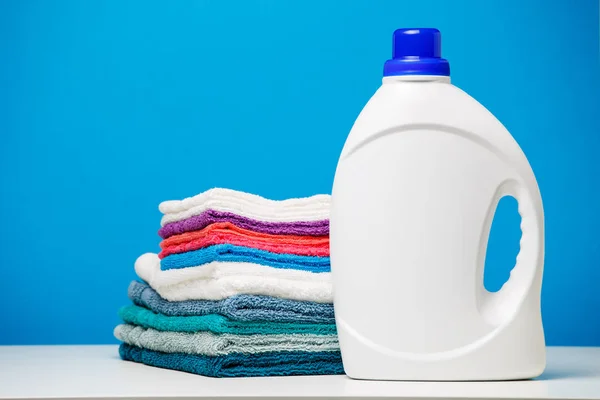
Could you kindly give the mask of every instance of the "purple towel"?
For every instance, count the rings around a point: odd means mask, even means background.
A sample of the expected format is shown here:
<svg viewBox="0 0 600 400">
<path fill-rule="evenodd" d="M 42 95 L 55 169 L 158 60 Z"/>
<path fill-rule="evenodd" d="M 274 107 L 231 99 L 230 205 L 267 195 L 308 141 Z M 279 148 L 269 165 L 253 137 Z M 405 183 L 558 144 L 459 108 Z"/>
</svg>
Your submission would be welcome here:
<svg viewBox="0 0 600 400">
<path fill-rule="evenodd" d="M 329 234 L 329 220 L 309 221 L 283 222 L 269 222 L 251 219 L 232 213 L 212 210 L 208 210 L 202 213 L 180 221 L 169 223 L 162 227 L 158 232 L 159 236 L 165 239 L 174 235 L 202 229 L 210 224 L 218 222 L 230 222 L 242 228 L 258 232 L 272 234 L 314 236 L 324 236 Z"/>
</svg>

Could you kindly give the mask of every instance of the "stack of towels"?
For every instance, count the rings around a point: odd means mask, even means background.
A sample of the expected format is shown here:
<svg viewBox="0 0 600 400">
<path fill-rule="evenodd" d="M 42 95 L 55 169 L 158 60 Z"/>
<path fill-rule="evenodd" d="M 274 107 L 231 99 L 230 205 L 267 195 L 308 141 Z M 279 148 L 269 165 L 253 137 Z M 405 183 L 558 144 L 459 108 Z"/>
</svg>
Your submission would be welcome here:
<svg viewBox="0 0 600 400">
<path fill-rule="evenodd" d="M 326 195 L 280 201 L 267 200 L 259 196 L 226 189 L 212 189 L 196 196 L 179 201 L 162 202 L 159 207 L 163 215 L 159 232 L 162 239 L 160 254 L 145 253 L 136 260 L 135 269 L 141 281 L 131 282 L 128 295 L 134 304 L 119 310 L 124 323 L 115 328 L 115 336 L 121 341 L 120 356 L 125 360 L 215 377 L 336 374 L 343 373 L 334 319 L 329 253 L 329 218 L 330 198 Z"/>
</svg>

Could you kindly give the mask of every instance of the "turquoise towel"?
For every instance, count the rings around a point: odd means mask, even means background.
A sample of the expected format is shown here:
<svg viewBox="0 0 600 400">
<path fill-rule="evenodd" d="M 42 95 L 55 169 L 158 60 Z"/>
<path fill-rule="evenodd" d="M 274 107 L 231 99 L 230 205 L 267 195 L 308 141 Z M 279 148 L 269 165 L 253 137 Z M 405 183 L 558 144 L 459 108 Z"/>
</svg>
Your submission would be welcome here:
<svg viewBox="0 0 600 400">
<path fill-rule="evenodd" d="M 261 321 L 284 322 L 313 323 L 335 323 L 333 305 L 331 304 L 277 298 L 269 296 L 240 294 L 221 300 L 202 300 L 168 301 L 164 299 L 153 289 L 144 282 L 132 281 L 129 286 L 128 293 L 129 297 L 135 304 L 149 309 L 156 313 L 160 313 L 169 316 L 195 316 L 213 314 L 219 314 L 236 321 Z"/>
<path fill-rule="evenodd" d="M 232 354 L 221 356 L 207 356 L 178 353 L 164 353 L 141 348 L 122 343 L 119 348 L 120 355 L 123 360 L 132 361 L 152 366 L 183 371 L 213 377 L 241 377 L 264 376 L 315 375 L 323 375 L 344 374 L 340 352 L 279 352 L 252 354 Z"/>
<path fill-rule="evenodd" d="M 161 260 L 161 270 L 177 269 L 202 265 L 215 261 L 228 262 L 246 262 L 283 269 L 294 269 L 308 271 L 317 273 L 322 272 L 330 272 L 330 257 L 304 256 L 289 254 L 281 254 L 253 248 L 233 245 L 231 244 L 218 244 L 193 251 L 169 255 Z"/>
<path fill-rule="evenodd" d="M 229 333 L 241 335 L 264 334 L 307 334 L 328 335 L 337 333 L 335 324 L 318 324 L 273 322 L 263 321 L 259 322 L 235 321 L 221 315 L 213 314 L 201 316 L 167 316 L 155 313 L 142 307 L 131 305 L 119 309 L 119 316 L 127 323 L 163 331 L 191 332 L 208 331 L 215 333 Z"/>
</svg>

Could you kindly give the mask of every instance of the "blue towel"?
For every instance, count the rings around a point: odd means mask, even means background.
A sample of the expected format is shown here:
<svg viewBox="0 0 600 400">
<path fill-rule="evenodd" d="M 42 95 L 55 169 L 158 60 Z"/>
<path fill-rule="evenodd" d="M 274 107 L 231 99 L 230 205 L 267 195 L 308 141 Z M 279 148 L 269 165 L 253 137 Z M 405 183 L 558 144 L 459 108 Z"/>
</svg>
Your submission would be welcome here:
<svg viewBox="0 0 600 400">
<path fill-rule="evenodd" d="M 240 246 L 229 244 L 218 244 L 193 251 L 169 255 L 161 260 L 161 270 L 177 269 L 197 266 L 215 261 L 226 262 L 248 262 L 276 268 L 287 269 L 294 269 L 315 272 L 330 272 L 330 257 L 303 256 L 291 254 L 281 254 L 253 248 Z"/>
<path fill-rule="evenodd" d="M 331 375 L 344 374 L 340 352 L 278 352 L 251 354 L 234 353 L 222 356 L 208 356 L 179 353 L 162 353 L 122 343 L 119 348 L 120 357 L 124 360 L 137 362 L 152 366 L 188 372 L 213 377 L 244 377 L 267 376 L 312 375 Z"/>
<path fill-rule="evenodd" d="M 190 332 L 209 331 L 215 333 L 226 333 L 242 335 L 281 334 L 303 334 L 326 335 L 336 334 L 336 324 L 315 324 L 265 321 L 237 321 L 231 320 L 224 316 L 216 314 L 212 314 L 200 316 L 167 316 L 155 313 L 145 308 L 134 305 L 122 307 L 119 311 L 119 316 L 127 323 L 163 331 Z"/>
<path fill-rule="evenodd" d="M 153 289 L 145 283 L 133 281 L 129 285 L 128 294 L 130 299 L 137 305 L 168 316 L 199 316 L 213 314 L 219 314 L 238 321 L 262 321 L 328 324 L 335 324 L 333 305 L 321 303 L 283 299 L 268 296 L 252 295 L 237 295 L 221 300 L 193 300 L 170 302 L 164 299 Z"/>
</svg>

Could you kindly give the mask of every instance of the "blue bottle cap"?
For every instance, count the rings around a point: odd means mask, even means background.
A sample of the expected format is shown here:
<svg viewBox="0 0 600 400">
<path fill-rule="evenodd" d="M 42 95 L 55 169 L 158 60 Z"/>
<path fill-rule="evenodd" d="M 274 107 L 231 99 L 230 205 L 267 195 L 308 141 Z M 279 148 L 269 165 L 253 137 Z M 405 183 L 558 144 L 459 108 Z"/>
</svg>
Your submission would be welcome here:
<svg viewBox="0 0 600 400">
<path fill-rule="evenodd" d="M 393 35 L 393 52 L 392 59 L 385 62 L 383 76 L 411 75 L 427 75 L 450 76 L 449 62 L 441 57 L 441 34 L 439 30 L 434 28 L 407 28 L 396 30 Z"/>
</svg>

